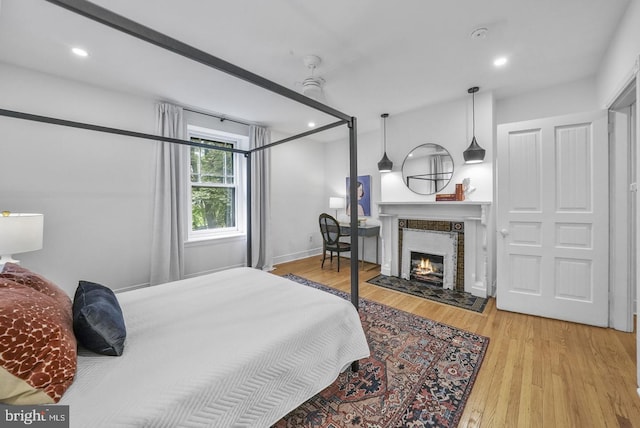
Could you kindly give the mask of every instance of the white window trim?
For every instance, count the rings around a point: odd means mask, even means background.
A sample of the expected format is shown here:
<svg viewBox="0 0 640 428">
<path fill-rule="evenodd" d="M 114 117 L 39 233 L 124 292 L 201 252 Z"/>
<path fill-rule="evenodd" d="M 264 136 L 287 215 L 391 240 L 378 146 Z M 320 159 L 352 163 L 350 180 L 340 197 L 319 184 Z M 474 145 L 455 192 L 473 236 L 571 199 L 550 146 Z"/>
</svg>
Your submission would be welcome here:
<svg viewBox="0 0 640 428">
<path fill-rule="evenodd" d="M 187 224 L 187 239 L 186 243 L 246 236 L 246 200 L 247 196 L 246 191 L 246 161 L 241 154 L 235 153 L 235 168 L 237 180 L 236 187 L 236 204 L 235 208 L 236 216 L 236 227 L 214 230 L 208 230 L 192 231 L 192 214 L 191 177 L 189 173 L 189 181 Z M 189 140 L 193 137 L 229 143 L 233 143 L 235 149 L 248 150 L 249 146 L 249 137 L 233 133 L 192 125 L 187 125 L 187 137 Z M 187 158 L 188 165 L 186 170 L 190 170 L 190 154 Z"/>
</svg>

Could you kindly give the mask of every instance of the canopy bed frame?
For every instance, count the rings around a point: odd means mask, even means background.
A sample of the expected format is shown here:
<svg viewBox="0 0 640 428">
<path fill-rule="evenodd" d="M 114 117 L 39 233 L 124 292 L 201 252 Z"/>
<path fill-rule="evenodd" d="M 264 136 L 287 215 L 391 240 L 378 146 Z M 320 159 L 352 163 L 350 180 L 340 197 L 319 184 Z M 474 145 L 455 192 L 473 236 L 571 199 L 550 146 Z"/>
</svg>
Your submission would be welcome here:
<svg viewBox="0 0 640 428">
<path fill-rule="evenodd" d="M 242 150 L 230 148 L 216 147 L 190 141 L 73 121 L 4 109 L 0 109 L 0 115 L 15 118 L 101 132 L 132 137 L 225 151 L 241 154 L 247 159 L 247 197 L 246 212 L 247 224 L 251 225 L 251 159 L 253 153 L 270 148 L 274 146 L 322 132 L 346 124 L 349 129 L 349 173 L 350 181 L 349 194 L 350 200 L 357 200 L 357 119 L 333 108 L 210 54 L 85 0 L 45 0 L 53 4 L 159 47 L 240 79 L 338 119 L 332 123 L 249 150 Z M 359 292 L 358 245 L 352 245 L 350 258 L 351 274 L 351 303 L 358 309 Z M 357 242 L 358 238 L 357 217 L 358 219 L 357 204 L 352 204 L 350 210 L 350 235 L 352 242 Z M 247 266 L 252 266 L 252 231 L 250 225 L 247 230 L 247 245 L 246 252 Z"/>
</svg>

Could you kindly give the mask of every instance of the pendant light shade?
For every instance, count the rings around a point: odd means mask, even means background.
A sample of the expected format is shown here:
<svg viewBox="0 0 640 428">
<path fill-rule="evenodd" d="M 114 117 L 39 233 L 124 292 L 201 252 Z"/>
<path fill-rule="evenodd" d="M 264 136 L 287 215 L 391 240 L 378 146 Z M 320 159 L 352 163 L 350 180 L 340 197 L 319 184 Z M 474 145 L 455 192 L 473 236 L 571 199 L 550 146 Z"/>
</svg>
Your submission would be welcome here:
<svg viewBox="0 0 640 428">
<path fill-rule="evenodd" d="M 393 162 L 390 160 L 385 152 L 382 159 L 378 162 L 378 168 L 380 172 L 389 172 L 391 171 L 393 166 Z"/>
<path fill-rule="evenodd" d="M 479 91 L 479 87 L 473 87 L 468 89 L 468 93 L 472 94 L 472 122 L 473 130 L 472 135 L 473 135 L 471 143 L 467 149 L 463 152 L 463 156 L 466 164 L 481 163 L 484 159 L 486 151 L 478 145 L 475 135 L 475 93 Z"/>
<path fill-rule="evenodd" d="M 387 113 L 381 114 L 382 122 L 382 128 L 383 150 L 384 153 L 382 159 L 377 163 L 379 172 L 390 172 L 393 166 L 393 162 L 389 159 L 386 153 L 386 118 L 390 115 Z"/>
</svg>

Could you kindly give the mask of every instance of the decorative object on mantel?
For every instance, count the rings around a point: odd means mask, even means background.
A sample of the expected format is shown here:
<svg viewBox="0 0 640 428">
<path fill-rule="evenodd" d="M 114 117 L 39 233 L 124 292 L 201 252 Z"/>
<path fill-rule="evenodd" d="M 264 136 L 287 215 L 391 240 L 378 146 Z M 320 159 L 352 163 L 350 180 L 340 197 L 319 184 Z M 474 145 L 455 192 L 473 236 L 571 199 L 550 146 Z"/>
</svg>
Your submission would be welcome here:
<svg viewBox="0 0 640 428">
<path fill-rule="evenodd" d="M 482 313 L 487 303 L 487 299 L 482 297 L 478 297 L 466 292 L 447 289 L 413 280 L 409 280 L 392 276 L 387 276 L 381 274 L 367 281 L 369 283 L 386 288 L 431 300 L 480 313 Z"/>
<path fill-rule="evenodd" d="M 383 155 L 382 159 L 377 163 L 379 172 L 390 172 L 393 166 L 393 162 L 388 158 L 386 151 L 386 119 L 389 115 L 388 113 L 384 113 L 381 115 L 382 121 L 382 131 L 383 151 Z"/>
<path fill-rule="evenodd" d="M 463 185 L 462 183 L 458 183 L 457 185 L 456 183 L 456 191 L 455 193 L 457 202 L 458 201 L 464 201 L 465 197 Z"/>
<path fill-rule="evenodd" d="M 435 196 L 435 200 L 438 201 L 457 201 L 455 192 L 450 194 L 436 194 Z"/>
<path fill-rule="evenodd" d="M 455 193 L 445 194 L 435 194 L 435 200 L 439 202 L 442 201 L 465 201 L 464 183 L 459 183 L 455 185 L 455 189 L 456 189 Z"/>
<path fill-rule="evenodd" d="M 345 199 L 342 197 L 330 197 L 329 206 L 331 209 L 335 209 L 335 213 L 336 213 L 335 217 L 337 220 L 338 216 L 338 209 L 346 208 L 345 207 Z"/>
<path fill-rule="evenodd" d="M 475 135 L 475 93 L 479 91 L 479 87 L 473 87 L 468 89 L 468 93 L 472 94 L 472 124 L 473 130 L 472 135 L 473 135 L 471 143 L 467 149 L 463 152 L 463 156 L 466 164 L 480 163 L 483 162 L 485 155 L 485 150 L 478 145 Z"/>
<path fill-rule="evenodd" d="M 12 254 L 28 252 L 42 249 L 43 245 L 43 214 L 21 213 L 12 213 L 8 211 L 2 211 L 0 218 L 0 271 L 7 262 L 19 264 L 19 261 L 12 258 Z"/>
<path fill-rule="evenodd" d="M 463 187 L 464 195 L 465 199 L 469 199 L 470 194 L 474 192 L 477 189 L 470 184 L 471 179 L 467 177 L 463 179 Z"/>
</svg>

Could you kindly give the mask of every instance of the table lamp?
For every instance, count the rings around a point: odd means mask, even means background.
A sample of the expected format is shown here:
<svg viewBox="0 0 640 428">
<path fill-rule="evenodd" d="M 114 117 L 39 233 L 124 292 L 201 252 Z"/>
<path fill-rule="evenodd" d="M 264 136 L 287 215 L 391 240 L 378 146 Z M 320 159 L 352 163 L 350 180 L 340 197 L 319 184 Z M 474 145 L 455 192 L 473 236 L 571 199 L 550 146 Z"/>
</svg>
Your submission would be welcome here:
<svg viewBox="0 0 640 428">
<path fill-rule="evenodd" d="M 19 261 L 12 258 L 12 254 L 22 253 L 41 249 L 43 246 L 43 215 L 30 213 L 11 213 L 8 211 L 2 211 L 0 218 L 0 272 L 6 262 L 19 263 Z"/>
<path fill-rule="evenodd" d="M 329 204 L 330 208 L 335 209 L 336 214 L 335 216 L 336 220 L 338 216 L 338 209 L 341 209 L 345 207 L 345 201 L 343 197 L 330 197 L 330 199 Z"/>
</svg>

